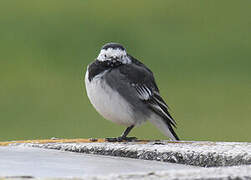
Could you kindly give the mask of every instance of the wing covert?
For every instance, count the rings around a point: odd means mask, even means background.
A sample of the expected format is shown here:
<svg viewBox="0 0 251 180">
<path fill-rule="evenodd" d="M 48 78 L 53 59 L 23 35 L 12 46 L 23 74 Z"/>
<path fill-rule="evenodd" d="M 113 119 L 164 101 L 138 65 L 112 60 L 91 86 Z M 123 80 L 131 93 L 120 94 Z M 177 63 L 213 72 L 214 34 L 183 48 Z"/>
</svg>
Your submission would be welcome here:
<svg viewBox="0 0 251 180">
<path fill-rule="evenodd" d="M 134 63 L 122 66 L 119 69 L 120 73 L 129 81 L 130 85 L 135 89 L 137 93 L 137 97 L 146 104 L 147 104 L 150 109 L 157 114 L 163 118 L 167 123 L 176 127 L 176 123 L 175 121 L 169 113 L 167 104 L 166 104 L 161 96 L 160 96 L 158 87 L 157 87 L 153 74 L 149 68 L 148 68 L 143 64 L 142 63 L 131 56 L 132 60 Z"/>
</svg>

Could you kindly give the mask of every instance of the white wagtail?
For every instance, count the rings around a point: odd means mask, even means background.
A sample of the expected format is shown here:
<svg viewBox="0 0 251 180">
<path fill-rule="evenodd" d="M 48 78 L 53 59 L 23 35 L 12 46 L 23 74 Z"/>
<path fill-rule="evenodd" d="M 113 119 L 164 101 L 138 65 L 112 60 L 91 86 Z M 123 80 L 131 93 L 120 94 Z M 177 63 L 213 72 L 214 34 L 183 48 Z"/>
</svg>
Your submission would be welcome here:
<svg viewBox="0 0 251 180">
<path fill-rule="evenodd" d="M 161 130 L 163 134 L 170 138 L 172 140 L 180 140 L 172 128 L 176 127 L 176 123 L 168 111 L 168 107 L 159 93 L 159 90 L 156 84 L 153 74 L 149 68 L 148 68 L 142 63 L 127 53 L 125 49 L 121 44 L 115 43 L 107 43 L 102 48 L 98 56 L 95 61 L 88 65 L 85 77 L 85 82 L 88 98 L 89 96 L 90 101 L 97 111 L 106 119 L 110 120 L 115 123 L 123 125 L 127 127 L 123 134 L 117 138 L 112 138 L 119 141 L 124 140 L 131 140 L 131 138 L 127 137 L 132 128 L 148 120 Z"/>
</svg>

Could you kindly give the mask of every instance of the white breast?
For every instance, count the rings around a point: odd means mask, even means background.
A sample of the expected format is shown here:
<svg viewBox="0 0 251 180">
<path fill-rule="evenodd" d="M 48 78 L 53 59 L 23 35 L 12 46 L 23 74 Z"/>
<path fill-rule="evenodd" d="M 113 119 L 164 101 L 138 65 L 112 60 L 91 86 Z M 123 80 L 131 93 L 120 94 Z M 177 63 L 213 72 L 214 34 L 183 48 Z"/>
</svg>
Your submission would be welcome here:
<svg viewBox="0 0 251 180">
<path fill-rule="evenodd" d="M 86 86 L 87 94 L 90 100 L 90 101 L 97 111 L 106 119 L 118 124 L 127 125 L 125 126 L 130 126 L 135 124 L 135 121 L 133 117 L 133 112 L 130 106 L 119 93 L 110 88 L 108 84 L 101 78 L 107 71 L 94 77 L 91 82 L 89 81 L 88 76 L 88 69 L 85 76 L 85 82 Z"/>
</svg>

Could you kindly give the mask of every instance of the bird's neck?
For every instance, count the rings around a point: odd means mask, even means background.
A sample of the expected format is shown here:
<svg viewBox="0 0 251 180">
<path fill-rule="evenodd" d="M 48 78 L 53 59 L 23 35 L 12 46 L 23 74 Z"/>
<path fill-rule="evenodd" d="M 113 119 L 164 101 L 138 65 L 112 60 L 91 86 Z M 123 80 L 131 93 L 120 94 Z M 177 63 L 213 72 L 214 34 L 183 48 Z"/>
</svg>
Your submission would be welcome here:
<svg viewBox="0 0 251 180">
<path fill-rule="evenodd" d="M 117 61 L 114 62 L 110 61 L 99 61 L 97 60 L 95 61 L 91 64 L 88 66 L 89 77 L 88 75 L 89 82 L 90 81 L 96 76 L 102 73 L 107 70 L 111 70 L 118 67 L 124 65 L 121 62 Z"/>
</svg>

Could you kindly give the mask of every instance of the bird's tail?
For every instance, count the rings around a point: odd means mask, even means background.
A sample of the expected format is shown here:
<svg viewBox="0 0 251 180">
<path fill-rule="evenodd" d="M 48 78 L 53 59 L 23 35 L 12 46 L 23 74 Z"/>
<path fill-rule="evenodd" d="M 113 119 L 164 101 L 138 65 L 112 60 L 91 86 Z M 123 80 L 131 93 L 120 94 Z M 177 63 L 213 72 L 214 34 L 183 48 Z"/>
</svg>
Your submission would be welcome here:
<svg viewBox="0 0 251 180">
<path fill-rule="evenodd" d="M 180 140 L 176 133 L 175 132 L 170 124 L 166 122 L 163 118 L 157 115 L 154 115 L 148 120 L 157 127 L 161 132 L 172 140 L 176 141 Z"/>
</svg>

